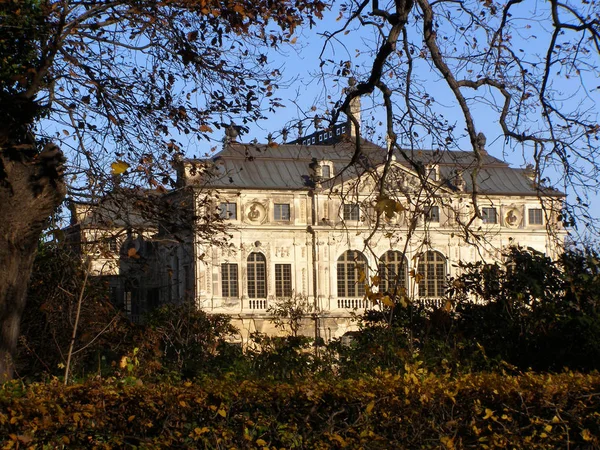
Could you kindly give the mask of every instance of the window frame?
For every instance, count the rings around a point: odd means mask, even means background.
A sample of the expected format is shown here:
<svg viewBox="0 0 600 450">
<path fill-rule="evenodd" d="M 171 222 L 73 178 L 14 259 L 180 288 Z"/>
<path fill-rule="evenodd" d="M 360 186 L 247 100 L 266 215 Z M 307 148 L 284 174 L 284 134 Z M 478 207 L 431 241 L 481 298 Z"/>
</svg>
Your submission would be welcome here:
<svg viewBox="0 0 600 450">
<path fill-rule="evenodd" d="M 406 257 L 402 252 L 395 250 L 389 250 L 382 255 L 379 259 L 378 270 L 379 280 L 379 292 L 393 294 L 394 292 L 398 295 L 399 291 L 397 288 L 403 288 L 408 292 L 408 261 Z"/>
<path fill-rule="evenodd" d="M 253 252 L 248 255 L 246 271 L 247 285 L 247 293 L 249 298 L 254 299 L 267 299 L 267 268 L 265 255 L 259 252 Z"/>
<path fill-rule="evenodd" d="M 431 205 L 433 206 L 429 206 L 425 207 L 424 216 L 425 221 L 429 223 L 440 223 L 440 207 L 437 205 Z M 435 210 L 435 214 L 431 214 L 434 212 Z"/>
<path fill-rule="evenodd" d="M 350 297 L 351 298 L 363 298 L 366 293 L 365 283 L 360 281 L 360 268 L 364 272 L 365 280 L 368 279 L 368 260 L 362 252 L 355 250 L 347 250 L 338 258 L 336 267 L 337 281 L 337 294 L 338 298 Z"/>
<path fill-rule="evenodd" d="M 543 209 L 541 208 L 528 208 L 528 225 L 530 225 L 539 226 L 544 225 L 544 220 Z M 533 222 L 532 219 L 532 214 L 533 214 L 535 219 Z M 539 214 L 539 220 L 538 222 L 538 217 L 535 217 L 535 216 Z"/>
<path fill-rule="evenodd" d="M 219 217 L 224 220 L 237 220 L 237 202 L 227 201 L 223 202 L 220 202 L 219 207 Z M 233 206 L 233 215 L 229 215 L 227 214 L 231 214 L 230 207 L 232 204 Z"/>
<path fill-rule="evenodd" d="M 481 207 L 482 221 L 485 224 L 497 224 L 498 222 L 498 215 L 497 208 L 492 206 Z M 493 219 L 492 221 L 489 215 L 489 211 L 493 211 Z"/>
<path fill-rule="evenodd" d="M 275 264 L 275 293 L 277 298 L 290 298 L 292 295 L 292 275 L 291 264 Z"/>
<path fill-rule="evenodd" d="M 221 263 L 221 296 L 228 298 L 239 298 L 239 268 L 237 263 Z M 232 276 L 232 269 L 235 269 L 235 276 Z M 225 288 L 227 285 L 227 289 Z"/>
<path fill-rule="evenodd" d="M 291 219 L 291 207 L 290 203 L 274 203 L 273 208 L 273 215 L 274 221 L 283 222 L 289 222 Z M 285 206 L 287 209 L 287 218 L 282 214 Z"/>
<path fill-rule="evenodd" d="M 360 221 L 361 216 L 360 209 L 360 203 L 343 203 L 343 221 Z"/>
<path fill-rule="evenodd" d="M 447 259 L 440 251 L 430 250 L 420 255 L 417 266 L 417 273 L 420 277 L 418 285 L 418 293 L 420 298 L 441 298 L 445 294 L 446 288 L 446 278 L 448 274 L 447 269 Z"/>
</svg>

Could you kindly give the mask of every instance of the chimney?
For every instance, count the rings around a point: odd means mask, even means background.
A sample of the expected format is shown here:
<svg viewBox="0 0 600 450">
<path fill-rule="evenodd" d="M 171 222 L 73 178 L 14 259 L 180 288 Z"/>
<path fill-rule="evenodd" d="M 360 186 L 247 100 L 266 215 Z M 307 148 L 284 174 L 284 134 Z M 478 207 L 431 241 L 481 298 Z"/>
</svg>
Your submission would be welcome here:
<svg viewBox="0 0 600 450">
<path fill-rule="evenodd" d="M 350 105 L 350 113 L 356 120 L 360 127 L 361 123 L 361 106 L 360 95 L 351 100 Z M 354 138 L 358 133 L 356 128 L 349 116 L 348 118 L 348 127 L 350 131 L 350 137 Z M 348 82 L 349 87 L 348 91 L 349 93 L 353 92 L 356 88 L 356 79 L 353 77 L 351 77 Z"/>
</svg>

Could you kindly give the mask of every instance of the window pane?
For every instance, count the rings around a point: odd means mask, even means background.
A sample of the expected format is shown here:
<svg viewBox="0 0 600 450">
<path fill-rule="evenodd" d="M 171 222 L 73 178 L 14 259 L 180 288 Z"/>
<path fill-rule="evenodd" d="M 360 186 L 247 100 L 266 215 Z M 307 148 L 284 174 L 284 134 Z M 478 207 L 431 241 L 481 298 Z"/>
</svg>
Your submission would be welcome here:
<svg viewBox="0 0 600 450">
<path fill-rule="evenodd" d="M 430 206 L 430 207 L 426 207 L 425 212 L 425 217 L 428 222 L 433 222 L 438 223 L 440 220 L 439 206 Z"/>
<path fill-rule="evenodd" d="M 325 178 L 330 178 L 331 176 L 331 170 L 329 165 L 325 164 L 323 164 L 322 166 L 321 164 L 322 173 L 322 177 Z"/>
<path fill-rule="evenodd" d="M 276 264 L 275 267 L 276 294 L 277 297 L 289 297 L 292 295 L 291 272 L 291 264 Z"/>
<path fill-rule="evenodd" d="M 248 258 L 247 263 L 247 276 L 248 298 L 266 298 L 266 258 L 260 253 L 251 253 Z"/>
<path fill-rule="evenodd" d="M 358 221 L 360 218 L 360 208 L 358 204 L 344 204 L 343 207 L 343 220 Z"/>
<path fill-rule="evenodd" d="M 238 268 L 237 264 L 222 264 L 221 269 L 222 297 L 238 297 Z"/>
<path fill-rule="evenodd" d="M 221 219 L 226 219 L 233 220 L 237 219 L 237 206 L 235 202 L 223 202 L 221 203 L 220 204 L 219 211 Z"/>
<path fill-rule="evenodd" d="M 486 223 L 493 224 L 497 223 L 497 215 L 496 208 L 490 207 L 486 207 L 482 208 L 482 215 L 483 223 Z"/>
<path fill-rule="evenodd" d="M 274 204 L 274 220 L 279 221 L 289 221 L 290 219 L 290 205 L 288 204 L 276 204 L 278 203 Z"/>
<path fill-rule="evenodd" d="M 419 288 L 419 296 L 422 297 L 434 298 L 443 296 L 445 290 L 446 264 L 444 256 L 437 252 L 433 251 L 429 251 L 422 256 L 419 260 L 418 267 L 418 274 L 420 275 Z"/>
<path fill-rule="evenodd" d="M 367 278 L 367 268 L 366 259 L 363 254 L 357 251 L 347 251 L 338 259 L 337 270 L 337 279 L 338 297 L 363 297 L 365 294 L 365 282 L 359 280 Z"/>
<path fill-rule="evenodd" d="M 540 208 L 531 208 L 533 209 L 529 209 L 529 224 L 532 225 L 543 225 L 543 216 L 542 209 Z"/>
<path fill-rule="evenodd" d="M 381 258 L 379 268 L 380 283 L 379 288 L 380 292 L 391 294 L 398 293 L 401 288 L 406 288 L 406 284 L 408 268 L 406 258 L 403 258 L 402 253 L 397 251 L 387 251 Z"/>
</svg>

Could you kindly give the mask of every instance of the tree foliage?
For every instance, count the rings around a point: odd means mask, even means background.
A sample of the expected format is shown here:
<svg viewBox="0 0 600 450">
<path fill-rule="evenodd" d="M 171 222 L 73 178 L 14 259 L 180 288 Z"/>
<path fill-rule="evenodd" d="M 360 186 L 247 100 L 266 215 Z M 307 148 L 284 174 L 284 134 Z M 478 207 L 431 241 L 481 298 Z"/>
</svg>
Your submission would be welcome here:
<svg viewBox="0 0 600 450">
<path fill-rule="evenodd" d="M 11 357 L 14 353 L 27 284 L 40 234 L 45 222 L 64 197 L 66 183 L 72 198 L 93 202 L 117 185 L 136 185 L 161 191 L 173 184 L 172 167 L 183 154 L 180 136 L 193 135 L 201 139 L 235 119 L 245 124 L 262 116 L 263 107 L 271 109 L 280 105 L 273 93 L 282 74 L 268 63 L 267 49 L 277 49 L 291 39 L 296 27 L 304 23 L 312 24 L 325 6 L 320 0 L 305 0 L 296 2 L 183 0 L 147 1 L 98 1 L 8 0 L 0 3 L 0 195 L 0 202 L 8 212 L 0 221 L 0 328 L 0 379 L 11 376 Z M 68 166 L 57 146 L 57 141 L 68 156 Z"/>
</svg>

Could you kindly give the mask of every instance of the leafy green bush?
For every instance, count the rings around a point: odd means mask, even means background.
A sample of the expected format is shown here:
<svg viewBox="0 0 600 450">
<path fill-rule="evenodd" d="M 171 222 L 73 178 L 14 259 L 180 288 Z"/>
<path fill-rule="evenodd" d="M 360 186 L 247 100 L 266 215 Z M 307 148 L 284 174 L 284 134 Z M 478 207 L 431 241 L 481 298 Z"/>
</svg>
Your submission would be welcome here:
<svg viewBox="0 0 600 450">
<path fill-rule="evenodd" d="M 520 248 L 511 248 L 506 255 L 510 262 L 509 266 L 473 264 L 463 266 L 464 273 L 453 282 L 450 297 L 456 306 L 454 316 L 455 332 L 460 334 L 465 342 L 482 346 L 488 355 L 502 359 L 521 368 L 531 367 L 537 370 L 560 370 L 564 367 L 582 370 L 600 369 L 600 259 L 594 250 L 574 250 L 565 253 L 555 262 L 541 253 Z"/>
</svg>

